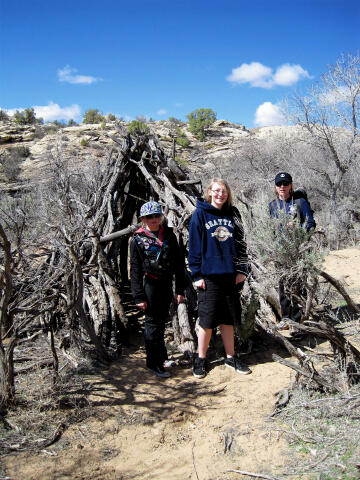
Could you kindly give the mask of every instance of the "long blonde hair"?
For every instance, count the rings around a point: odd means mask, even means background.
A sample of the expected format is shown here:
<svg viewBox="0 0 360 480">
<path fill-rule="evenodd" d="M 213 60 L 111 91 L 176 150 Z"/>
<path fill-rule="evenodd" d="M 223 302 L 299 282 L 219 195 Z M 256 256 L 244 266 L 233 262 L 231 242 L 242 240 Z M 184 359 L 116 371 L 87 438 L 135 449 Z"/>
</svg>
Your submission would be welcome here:
<svg viewBox="0 0 360 480">
<path fill-rule="evenodd" d="M 226 188 L 228 195 L 226 202 L 223 204 L 228 207 L 232 206 L 232 196 L 230 187 L 228 183 L 224 179 L 218 178 L 213 178 L 207 188 L 204 197 L 207 202 L 211 203 L 211 199 L 210 192 L 212 188 L 215 183 L 219 184 Z"/>
</svg>

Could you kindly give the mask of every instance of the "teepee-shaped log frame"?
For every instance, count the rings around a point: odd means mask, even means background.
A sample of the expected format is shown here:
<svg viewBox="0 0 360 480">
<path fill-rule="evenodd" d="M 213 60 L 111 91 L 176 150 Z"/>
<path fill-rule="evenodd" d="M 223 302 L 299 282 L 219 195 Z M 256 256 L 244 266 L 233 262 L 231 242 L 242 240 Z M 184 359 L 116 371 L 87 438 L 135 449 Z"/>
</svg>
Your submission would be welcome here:
<svg viewBox="0 0 360 480">
<path fill-rule="evenodd" d="M 112 331 L 116 331 L 116 336 L 121 344 L 121 333 L 126 328 L 127 320 L 121 300 L 121 287 L 128 281 L 128 249 L 129 237 L 138 227 L 137 214 L 142 203 L 151 200 L 159 202 L 163 207 L 168 224 L 173 228 L 181 247 L 185 249 L 188 241 L 187 230 L 188 222 L 195 208 L 196 199 L 202 192 L 198 189 L 199 181 L 190 180 L 172 158 L 167 158 L 153 136 L 141 136 L 134 138 L 128 136 L 120 139 L 113 138 L 119 148 L 117 154 L 113 156 L 106 174 L 103 180 L 104 192 L 96 212 L 91 233 L 93 244 L 89 264 L 95 262 L 97 266 L 87 283 L 84 301 L 97 333 L 101 332 L 105 345 L 109 343 Z M 173 323 L 180 346 L 186 352 L 193 353 L 196 348 L 188 313 L 187 302 L 178 306 Z M 190 297 L 192 287 L 189 279 Z"/>
</svg>

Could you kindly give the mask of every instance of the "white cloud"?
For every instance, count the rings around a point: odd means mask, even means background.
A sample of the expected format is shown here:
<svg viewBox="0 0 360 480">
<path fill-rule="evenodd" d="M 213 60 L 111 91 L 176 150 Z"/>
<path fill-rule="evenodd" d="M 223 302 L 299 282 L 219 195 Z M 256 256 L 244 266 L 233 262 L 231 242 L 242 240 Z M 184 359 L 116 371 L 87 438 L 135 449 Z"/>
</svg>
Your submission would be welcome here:
<svg viewBox="0 0 360 480">
<path fill-rule="evenodd" d="M 310 74 L 299 65 L 284 64 L 278 67 L 273 77 L 274 83 L 275 85 L 286 86 L 290 86 L 298 82 L 302 78 L 310 78 Z"/>
<path fill-rule="evenodd" d="M 184 106 L 184 104 L 180 102 L 176 102 L 178 103 L 175 103 L 175 107 L 178 107 L 179 108 Z"/>
<path fill-rule="evenodd" d="M 265 102 L 258 107 L 255 114 L 255 120 L 254 122 L 256 126 L 284 125 L 286 122 L 285 118 L 283 115 L 279 106 L 270 102 Z"/>
<path fill-rule="evenodd" d="M 253 62 L 249 64 L 245 63 L 238 67 L 232 70 L 232 73 L 226 79 L 230 82 L 237 84 L 249 83 L 252 87 L 271 88 L 275 86 L 290 86 L 298 82 L 302 78 L 310 78 L 310 74 L 299 65 L 284 64 L 278 67 L 274 74 L 272 69 L 258 62 Z"/>
<path fill-rule="evenodd" d="M 244 63 L 239 67 L 232 70 L 232 74 L 227 77 L 227 80 L 231 82 L 240 84 L 245 83 L 249 83 L 253 86 L 256 86 L 265 88 L 269 88 L 269 79 L 271 78 L 272 70 L 258 62 L 253 62 L 249 64 Z"/>
<path fill-rule="evenodd" d="M 43 117 L 44 121 L 63 120 L 78 119 L 81 115 L 81 111 L 80 106 L 76 104 L 66 107 L 61 107 L 57 104 L 51 102 L 46 106 L 33 106 L 34 110 L 37 117 Z"/>
<path fill-rule="evenodd" d="M 61 107 L 53 102 L 49 102 L 48 106 L 33 106 L 35 114 L 37 118 L 42 118 L 46 122 L 50 122 L 56 120 L 68 120 L 72 119 L 76 120 L 81 117 L 81 111 L 80 106 L 76 104 L 66 107 Z M 14 115 L 16 111 L 23 111 L 25 108 L 19 108 L 15 109 L 10 109 L 6 111 L 10 115 Z"/>
<path fill-rule="evenodd" d="M 168 113 L 166 109 L 161 109 L 157 111 L 157 115 L 162 115 L 160 116 L 165 115 Z"/>
<path fill-rule="evenodd" d="M 60 82 L 65 82 L 73 84 L 91 84 L 102 80 L 101 78 L 97 78 L 92 76 L 80 75 L 75 74 L 78 69 L 72 68 L 68 65 L 63 68 L 57 70 L 58 78 Z"/>
</svg>

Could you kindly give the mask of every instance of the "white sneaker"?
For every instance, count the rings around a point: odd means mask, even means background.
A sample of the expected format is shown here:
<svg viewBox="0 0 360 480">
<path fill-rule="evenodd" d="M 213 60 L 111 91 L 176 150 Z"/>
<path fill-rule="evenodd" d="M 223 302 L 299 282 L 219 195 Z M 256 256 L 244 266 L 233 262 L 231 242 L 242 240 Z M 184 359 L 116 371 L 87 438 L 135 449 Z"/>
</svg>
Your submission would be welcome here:
<svg viewBox="0 0 360 480">
<path fill-rule="evenodd" d="M 176 365 L 176 364 L 175 360 L 169 359 L 171 360 L 165 360 L 163 364 L 163 367 L 166 368 L 170 368 Z"/>
</svg>

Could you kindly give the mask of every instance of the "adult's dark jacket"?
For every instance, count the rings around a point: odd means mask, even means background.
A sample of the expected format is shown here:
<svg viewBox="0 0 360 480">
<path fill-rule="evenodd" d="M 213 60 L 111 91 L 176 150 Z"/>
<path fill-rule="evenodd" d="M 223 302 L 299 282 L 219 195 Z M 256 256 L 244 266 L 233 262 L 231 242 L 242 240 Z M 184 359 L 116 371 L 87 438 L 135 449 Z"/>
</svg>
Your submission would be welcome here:
<svg viewBox="0 0 360 480">
<path fill-rule="evenodd" d="M 316 227 L 316 223 L 313 216 L 309 203 L 303 198 L 299 198 L 295 200 L 292 195 L 286 200 L 276 199 L 269 203 L 269 210 L 272 217 L 279 218 L 279 211 L 283 210 L 290 216 L 294 218 L 298 217 L 300 225 L 305 227 L 306 231 L 308 232 Z"/>
<path fill-rule="evenodd" d="M 211 275 L 234 274 L 239 273 L 248 274 L 248 260 L 241 216 L 238 210 L 234 207 L 224 207 L 220 210 L 206 201 L 198 199 L 195 210 L 190 221 L 189 232 L 189 254 L 188 261 L 192 279 L 195 281 Z"/>
<path fill-rule="evenodd" d="M 185 288 L 185 272 L 184 259 L 175 235 L 171 228 L 165 225 L 161 225 L 158 236 L 141 227 L 135 233 L 130 245 L 130 264 L 131 274 L 130 274 L 132 294 L 136 304 L 146 301 L 146 297 L 144 287 L 144 278 L 148 277 L 159 284 L 165 283 L 171 286 L 174 274 L 175 276 L 175 293 L 183 296 Z"/>
</svg>

